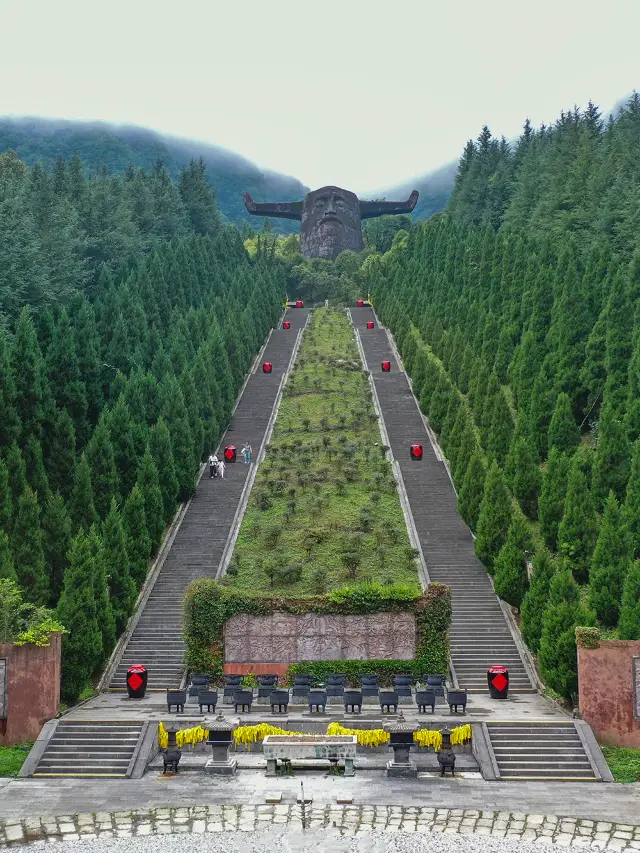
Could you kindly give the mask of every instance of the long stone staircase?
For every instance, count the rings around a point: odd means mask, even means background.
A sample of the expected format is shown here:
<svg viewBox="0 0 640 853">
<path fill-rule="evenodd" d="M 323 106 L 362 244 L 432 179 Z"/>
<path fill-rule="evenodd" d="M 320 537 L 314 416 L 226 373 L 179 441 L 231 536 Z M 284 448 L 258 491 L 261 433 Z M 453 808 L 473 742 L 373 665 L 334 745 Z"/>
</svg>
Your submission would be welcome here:
<svg viewBox="0 0 640 853">
<path fill-rule="evenodd" d="M 285 330 L 279 327 L 273 331 L 262 359 L 273 364 L 272 374 L 264 374 L 260 363 L 249 378 L 221 445 L 232 443 L 238 447 L 238 462 L 226 466 L 225 478 L 209 479 L 208 468 L 200 480 L 162 568 L 143 607 L 109 685 L 110 690 L 125 690 L 127 668 L 134 664 L 144 664 L 148 671 L 148 690 L 161 690 L 179 686 L 184 670 L 183 660 L 185 651 L 182 626 L 182 600 L 185 589 L 193 580 L 203 577 L 215 577 L 218 572 L 251 466 L 245 465 L 239 450 L 246 439 L 252 444 L 254 465 L 274 407 L 280 382 L 289 365 L 299 330 L 305 325 L 308 312 L 305 308 L 288 310 L 287 316 L 292 328 Z"/>
<path fill-rule="evenodd" d="M 598 781 L 573 721 L 564 722 L 559 720 L 552 723 L 521 722 L 490 722 L 486 724 L 501 780 L 509 781 L 547 780 L 586 781 Z"/>
<path fill-rule="evenodd" d="M 132 759 L 144 725 L 142 721 L 88 721 L 63 719 L 59 721 L 32 776 L 91 776 L 125 778 L 128 774 Z"/>
<path fill-rule="evenodd" d="M 509 671 L 510 692 L 535 692 L 484 566 L 475 556 L 472 534 L 457 510 L 456 495 L 443 462 L 437 458 L 405 373 L 399 367 L 386 330 L 377 327 L 377 320 L 370 308 L 350 309 L 354 325 L 359 332 L 368 367 L 372 375 L 394 457 L 398 460 L 430 579 L 448 585 L 452 591 L 451 658 L 459 684 L 471 693 L 487 691 L 487 668 L 494 664 L 506 665 Z M 423 443 L 424 455 L 420 462 L 412 461 L 409 452 L 410 444 L 417 441 Z M 380 366 L 383 360 L 391 360 L 391 373 L 383 373 Z M 367 320 L 375 320 L 376 327 L 372 330 L 366 328 Z"/>
</svg>

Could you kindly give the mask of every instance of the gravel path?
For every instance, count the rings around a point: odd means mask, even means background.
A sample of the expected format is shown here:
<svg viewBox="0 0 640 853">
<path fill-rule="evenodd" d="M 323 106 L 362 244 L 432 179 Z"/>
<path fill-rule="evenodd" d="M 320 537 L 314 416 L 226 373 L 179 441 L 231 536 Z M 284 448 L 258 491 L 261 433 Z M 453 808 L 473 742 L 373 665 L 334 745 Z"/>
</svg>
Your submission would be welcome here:
<svg viewBox="0 0 640 853">
<path fill-rule="evenodd" d="M 341 834 L 335 830 L 309 830 L 305 833 L 293 828 L 284 828 L 279 830 L 272 829 L 260 832 L 221 833 L 201 835 L 167 835 L 86 841 L 52 842 L 38 845 L 37 849 L 43 853 L 75 853 L 81 847 L 91 853 L 196 853 L 295 853 L 317 853 L 323 851 L 334 853 L 413 853 L 427 850 L 431 853 L 527 853 L 540 847 L 527 841 L 467 836 L 438 835 L 398 832 L 392 835 L 387 832 L 361 831 L 357 837 Z M 10 849 L 14 851 L 34 850 L 30 847 L 21 845 Z"/>
</svg>

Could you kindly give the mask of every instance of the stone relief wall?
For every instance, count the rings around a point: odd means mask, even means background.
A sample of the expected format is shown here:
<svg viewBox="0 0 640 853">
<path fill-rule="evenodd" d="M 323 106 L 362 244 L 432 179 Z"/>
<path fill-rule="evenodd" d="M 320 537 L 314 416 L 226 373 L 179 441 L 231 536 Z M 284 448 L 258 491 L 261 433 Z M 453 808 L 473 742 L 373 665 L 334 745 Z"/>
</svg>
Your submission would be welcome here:
<svg viewBox="0 0 640 853">
<path fill-rule="evenodd" d="M 598 741 L 602 744 L 640 748 L 640 709 L 638 701 L 638 678 L 640 674 L 640 641 L 601 640 L 597 649 L 578 647 L 579 703 L 581 717 L 591 726 Z"/>
<path fill-rule="evenodd" d="M 299 661 L 389 659 L 411 660 L 415 657 L 416 643 L 416 626 L 414 613 L 380 613 L 361 615 L 332 615 L 275 613 L 267 616 L 236 615 L 226 622 L 224 632 L 225 664 L 291 664 Z"/>
</svg>

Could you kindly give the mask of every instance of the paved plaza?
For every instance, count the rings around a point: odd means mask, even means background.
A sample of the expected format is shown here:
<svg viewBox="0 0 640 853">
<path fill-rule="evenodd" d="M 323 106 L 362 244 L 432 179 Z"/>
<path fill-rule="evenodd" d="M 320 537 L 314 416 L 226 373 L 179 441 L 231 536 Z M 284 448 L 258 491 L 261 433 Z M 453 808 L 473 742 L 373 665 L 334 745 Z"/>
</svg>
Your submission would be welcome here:
<svg viewBox="0 0 640 853">
<path fill-rule="evenodd" d="M 501 850 L 484 842 L 502 839 L 508 842 L 579 847 L 599 850 L 632 851 L 640 849 L 640 825 L 560 817 L 556 815 L 479 809 L 446 809 L 411 806 L 322 805 L 308 804 L 304 812 L 298 803 L 278 805 L 205 805 L 188 808 L 163 808 L 134 811 L 108 812 L 6 821 L 0 825 L 0 845 L 18 845 L 30 841 L 99 841 L 90 849 L 155 851 L 164 847 L 176 850 L 175 843 L 165 844 L 157 837 L 176 834 L 209 835 L 204 850 L 380 850 L 427 850 L 457 851 L 462 850 Z M 180 850 L 202 849 L 201 839 L 184 842 L 181 838 Z M 395 845 L 391 834 L 404 837 Z M 453 835 L 458 837 L 453 840 L 438 837 Z"/>
</svg>

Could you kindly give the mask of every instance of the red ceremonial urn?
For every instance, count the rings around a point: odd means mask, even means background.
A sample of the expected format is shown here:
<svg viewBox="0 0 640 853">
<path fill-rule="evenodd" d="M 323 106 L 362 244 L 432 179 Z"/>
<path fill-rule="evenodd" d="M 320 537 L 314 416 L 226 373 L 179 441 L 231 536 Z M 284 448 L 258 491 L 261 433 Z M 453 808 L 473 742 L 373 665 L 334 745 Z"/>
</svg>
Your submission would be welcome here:
<svg viewBox="0 0 640 853">
<path fill-rule="evenodd" d="M 267 374 L 272 372 L 272 363 L 270 362 L 266 362 L 264 363 L 263 364 L 263 372 Z"/>
<path fill-rule="evenodd" d="M 236 447 L 233 445 L 227 445 L 224 450 L 224 458 L 227 463 L 236 463 Z"/>
<path fill-rule="evenodd" d="M 147 685 L 148 674 L 145 665 L 131 665 L 127 671 L 126 682 L 127 690 L 129 698 L 144 698 Z"/>
<path fill-rule="evenodd" d="M 360 300 L 362 299 L 358 300 L 357 301 L 357 307 L 361 308 L 364 307 L 364 300 Z"/>
<path fill-rule="evenodd" d="M 373 329 L 374 327 L 374 322 L 372 321 L 368 321 L 366 325 L 367 329 Z"/>
<path fill-rule="evenodd" d="M 381 365 L 383 373 L 384 372 L 390 372 L 391 368 L 391 362 L 387 360 L 383 361 L 382 361 Z"/>
<path fill-rule="evenodd" d="M 411 459 L 418 461 L 422 459 L 423 455 L 423 445 L 420 443 L 413 443 L 410 448 L 410 453 Z"/>
<path fill-rule="evenodd" d="M 285 320 L 284 322 L 283 320 L 282 328 L 285 329 L 290 329 L 290 322 Z"/>
<path fill-rule="evenodd" d="M 298 308 L 302 308 L 303 306 L 303 301 L 301 300 L 297 300 L 296 303 L 296 307 Z"/>
<path fill-rule="evenodd" d="M 509 676 L 508 669 L 501 665 L 490 666 L 487 672 L 487 677 L 489 690 L 491 698 L 506 699 L 508 695 Z"/>
</svg>

